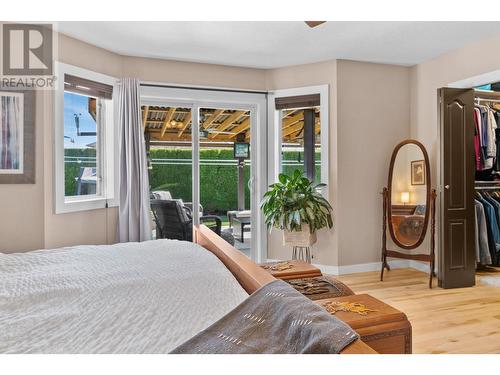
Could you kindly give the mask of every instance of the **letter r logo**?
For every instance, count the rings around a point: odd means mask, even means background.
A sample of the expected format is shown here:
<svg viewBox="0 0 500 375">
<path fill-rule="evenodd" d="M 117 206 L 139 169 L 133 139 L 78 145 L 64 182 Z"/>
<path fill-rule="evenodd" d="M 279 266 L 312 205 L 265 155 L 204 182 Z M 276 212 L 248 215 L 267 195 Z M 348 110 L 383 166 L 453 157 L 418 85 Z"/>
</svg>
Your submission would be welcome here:
<svg viewBox="0 0 500 375">
<path fill-rule="evenodd" d="M 53 71 L 53 54 L 52 25 L 48 24 L 3 24 L 2 50 L 3 54 L 3 75 L 52 75 Z"/>
</svg>

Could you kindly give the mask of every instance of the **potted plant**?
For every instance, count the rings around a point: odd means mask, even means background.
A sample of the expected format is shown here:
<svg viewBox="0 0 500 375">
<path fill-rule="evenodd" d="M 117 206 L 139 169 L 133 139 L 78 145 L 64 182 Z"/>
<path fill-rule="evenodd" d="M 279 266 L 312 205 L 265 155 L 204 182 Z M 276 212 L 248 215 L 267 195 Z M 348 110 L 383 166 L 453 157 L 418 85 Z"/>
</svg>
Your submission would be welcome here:
<svg viewBox="0 0 500 375">
<path fill-rule="evenodd" d="M 292 175 L 280 174 L 278 178 L 278 182 L 270 185 L 270 190 L 265 193 L 261 206 L 265 217 L 265 222 L 270 231 L 273 227 L 284 230 L 284 244 L 293 246 L 304 247 L 308 247 L 316 242 L 316 231 L 325 227 L 332 228 L 333 224 L 331 212 L 332 208 L 330 204 L 321 194 L 318 189 L 326 184 L 319 184 L 315 185 L 307 178 L 302 175 L 301 171 L 297 170 Z"/>
</svg>

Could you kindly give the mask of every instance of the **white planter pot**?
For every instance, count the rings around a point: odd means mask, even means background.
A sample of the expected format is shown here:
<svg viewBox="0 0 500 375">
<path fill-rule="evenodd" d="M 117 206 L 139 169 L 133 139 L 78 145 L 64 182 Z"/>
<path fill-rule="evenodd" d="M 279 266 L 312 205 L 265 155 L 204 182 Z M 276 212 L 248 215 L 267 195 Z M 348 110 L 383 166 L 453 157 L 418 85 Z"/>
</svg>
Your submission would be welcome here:
<svg viewBox="0 0 500 375">
<path fill-rule="evenodd" d="M 283 235 L 283 244 L 288 246 L 309 247 L 314 244 L 317 240 L 316 232 L 311 234 L 309 230 L 309 225 L 306 224 L 302 226 L 301 231 L 292 231 L 284 230 Z"/>
</svg>

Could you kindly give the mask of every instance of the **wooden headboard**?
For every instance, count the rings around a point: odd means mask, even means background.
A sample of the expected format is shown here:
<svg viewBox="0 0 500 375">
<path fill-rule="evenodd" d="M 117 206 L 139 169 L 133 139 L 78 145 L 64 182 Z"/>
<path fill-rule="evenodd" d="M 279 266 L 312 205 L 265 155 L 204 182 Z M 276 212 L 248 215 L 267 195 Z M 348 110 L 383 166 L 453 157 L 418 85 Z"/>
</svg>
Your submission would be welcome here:
<svg viewBox="0 0 500 375">
<path fill-rule="evenodd" d="M 247 293 L 251 294 L 261 287 L 276 279 L 227 242 L 204 225 L 194 226 L 194 241 L 205 248 L 209 250 L 217 256 L 231 272 L 243 287 Z"/>
<path fill-rule="evenodd" d="M 207 227 L 203 225 L 194 226 L 194 241 L 217 256 L 231 272 L 242 286 L 247 293 L 251 294 L 261 287 L 275 280 L 273 276 L 259 266 Z M 360 340 L 356 340 L 342 351 L 341 354 L 377 354 L 374 350 Z"/>
</svg>

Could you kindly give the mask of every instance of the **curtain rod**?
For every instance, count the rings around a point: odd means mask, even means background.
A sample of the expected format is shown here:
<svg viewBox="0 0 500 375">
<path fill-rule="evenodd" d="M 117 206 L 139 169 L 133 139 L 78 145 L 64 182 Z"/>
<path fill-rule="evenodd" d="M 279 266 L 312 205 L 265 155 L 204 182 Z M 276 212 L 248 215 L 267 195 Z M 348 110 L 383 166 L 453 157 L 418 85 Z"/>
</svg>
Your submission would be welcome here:
<svg viewBox="0 0 500 375">
<path fill-rule="evenodd" d="M 206 91 L 229 92 L 240 93 L 259 94 L 263 94 L 267 95 L 269 93 L 266 91 L 259 91 L 245 90 L 231 89 L 213 88 L 195 87 L 175 85 L 169 85 L 149 83 L 141 83 L 140 86 L 153 87 L 168 88 L 185 89 L 202 91 Z"/>
</svg>

